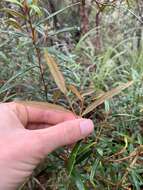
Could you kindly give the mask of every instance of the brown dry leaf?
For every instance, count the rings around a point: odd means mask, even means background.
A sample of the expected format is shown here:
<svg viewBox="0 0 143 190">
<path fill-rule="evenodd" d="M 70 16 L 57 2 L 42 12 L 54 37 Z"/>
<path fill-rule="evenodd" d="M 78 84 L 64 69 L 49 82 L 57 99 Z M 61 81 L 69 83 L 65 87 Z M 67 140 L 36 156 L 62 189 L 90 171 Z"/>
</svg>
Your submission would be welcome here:
<svg viewBox="0 0 143 190">
<path fill-rule="evenodd" d="M 87 107 L 83 113 L 82 112 L 82 116 L 83 116 L 92 111 L 98 106 L 104 102 L 104 101 L 109 99 L 118 94 L 122 91 L 127 88 L 133 84 L 133 81 L 129 81 L 129 82 L 122 84 L 119 86 L 107 92 L 97 100 Z"/>
<path fill-rule="evenodd" d="M 104 97 L 105 92 L 101 90 L 102 91 L 97 91 L 96 94 L 97 95 L 92 97 L 92 101 L 94 101 L 102 97 L 103 95 Z"/>
<path fill-rule="evenodd" d="M 24 105 L 33 107 L 41 109 L 46 109 L 44 110 L 51 109 L 62 111 L 65 111 L 70 112 L 70 111 L 59 105 L 45 102 L 30 101 L 14 101 L 16 102 Z"/>
<path fill-rule="evenodd" d="M 90 88 L 88 89 L 83 91 L 81 95 L 83 97 L 89 96 L 93 94 L 94 92 L 95 94 L 95 89 L 94 88 Z"/>
<path fill-rule="evenodd" d="M 77 88 L 73 85 L 68 85 L 69 91 L 70 89 L 72 93 L 75 94 L 78 99 L 82 102 L 83 102 L 83 98 Z"/>
<path fill-rule="evenodd" d="M 51 73 L 57 85 L 61 91 L 65 94 L 67 94 L 67 91 L 64 78 L 61 72 L 60 71 L 58 66 L 53 57 L 50 55 L 49 54 L 46 50 L 45 53 L 45 58 L 48 65 Z"/>
</svg>

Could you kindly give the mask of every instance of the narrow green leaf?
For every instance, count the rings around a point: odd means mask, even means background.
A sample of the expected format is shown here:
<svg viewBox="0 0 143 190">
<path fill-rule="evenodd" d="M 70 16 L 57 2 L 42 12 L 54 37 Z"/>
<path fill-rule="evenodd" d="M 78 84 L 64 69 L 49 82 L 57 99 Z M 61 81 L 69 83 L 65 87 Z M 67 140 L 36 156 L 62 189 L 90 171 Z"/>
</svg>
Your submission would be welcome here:
<svg viewBox="0 0 143 190">
<path fill-rule="evenodd" d="M 75 168 L 72 173 L 72 178 L 74 181 L 78 190 L 86 190 L 86 189 L 81 176 L 78 172 L 77 170 L 76 172 Z"/>
<path fill-rule="evenodd" d="M 81 141 L 77 142 L 79 143 L 76 143 L 71 153 L 68 161 L 67 168 L 69 175 L 70 177 L 74 168 L 75 162 L 76 164 L 76 159 L 80 146 Z"/>
<path fill-rule="evenodd" d="M 92 143 L 87 144 L 81 147 L 80 148 L 78 154 L 81 154 L 85 152 L 91 148 L 96 144 L 96 142 L 92 142 Z"/>
<path fill-rule="evenodd" d="M 94 187 L 95 189 L 96 187 L 95 188 L 94 178 L 95 174 L 97 170 L 97 167 L 100 161 L 99 159 L 96 159 L 93 164 L 92 167 L 90 175 L 90 181 Z"/>
<path fill-rule="evenodd" d="M 88 150 L 87 150 L 83 153 L 77 156 L 76 163 L 74 164 L 79 164 L 89 158 L 90 158 L 90 154 L 91 155 L 93 151 L 90 149 Z"/>
<path fill-rule="evenodd" d="M 92 154 L 93 150 L 92 152 L 92 147 L 97 143 L 93 142 L 91 143 L 90 143 L 86 145 L 82 145 L 79 150 L 78 153 L 76 161 L 76 164 L 78 164 L 87 159 L 87 157 L 88 159 L 91 154 Z"/>
</svg>

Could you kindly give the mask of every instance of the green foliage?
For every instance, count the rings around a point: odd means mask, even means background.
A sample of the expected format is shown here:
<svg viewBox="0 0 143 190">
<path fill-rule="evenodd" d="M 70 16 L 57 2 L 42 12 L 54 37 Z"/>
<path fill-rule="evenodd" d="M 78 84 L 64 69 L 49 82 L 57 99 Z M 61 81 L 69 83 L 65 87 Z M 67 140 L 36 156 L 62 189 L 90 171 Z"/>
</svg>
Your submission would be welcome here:
<svg viewBox="0 0 143 190">
<path fill-rule="evenodd" d="M 79 18 L 79 2 L 73 5 L 69 4 L 53 12 L 46 6 L 47 1 L 26 1 L 8 0 L 1 3 L 0 48 L 0 100 L 4 102 L 17 99 L 24 100 L 46 101 L 59 104 L 66 108 L 71 109 L 76 113 L 81 114 L 88 106 L 104 97 L 106 93 L 123 83 L 134 80 L 134 84 L 120 94 L 111 99 L 105 98 L 99 106 L 93 109 L 85 116 L 94 120 L 95 127 L 95 131 L 92 136 L 79 142 L 72 147 L 62 148 L 51 154 L 41 166 L 35 171 L 34 176 L 45 189 L 72 190 L 102 189 L 109 190 L 116 189 L 120 190 L 134 189 L 141 190 L 143 186 L 143 166 L 142 162 L 143 142 L 142 132 L 143 88 L 142 82 L 143 78 L 143 52 L 142 47 L 143 41 L 140 32 L 142 29 L 138 12 L 138 7 L 135 1 L 125 1 L 118 5 L 106 5 L 105 10 L 102 10 L 102 16 L 97 30 L 95 19 L 97 12 L 96 3 L 89 4 L 89 31 L 85 34 L 79 34 L 80 25 L 75 26 L 65 21 L 62 25 L 63 19 L 57 16 L 65 14 L 75 6 L 78 10 L 75 14 Z M 39 189 L 33 177 L 25 184 L 20 189 Z M 44 55 L 45 48 L 51 56 L 47 61 L 48 65 L 53 63 L 52 67 L 47 68 L 46 61 Z M 56 16 L 62 21 L 57 24 L 61 26 L 56 28 L 54 24 L 54 20 Z M 73 87 L 64 94 L 63 86 L 68 89 L 71 84 Z M 100 40 L 100 49 L 96 46 Z"/>
</svg>

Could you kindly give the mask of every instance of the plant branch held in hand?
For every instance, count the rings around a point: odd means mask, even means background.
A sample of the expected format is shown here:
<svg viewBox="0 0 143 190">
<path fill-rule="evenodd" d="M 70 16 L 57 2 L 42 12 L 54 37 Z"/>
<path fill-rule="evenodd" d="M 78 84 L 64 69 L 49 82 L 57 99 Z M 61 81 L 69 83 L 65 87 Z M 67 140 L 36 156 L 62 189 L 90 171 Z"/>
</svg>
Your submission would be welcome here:
<svg viewBox="0 0 143 190">
<path fill-rule="evenodd" d="M 41 48 L 37 47 L 36 42 L 36 37 L 37 39 L 36 35 L 36 31 L 32 24 L 32 20 L 30 15 L 30 11 L 26 1 L 24 1 L 24 10 L 23 10 L 24 12 L 27 16 L 27 21 L 29 25 L 31 32 L 31 36 L 33 45 L 35 49 L 37 58 L 40 71 L 41 77 L 42 82 L 44 87 L 45 97 L 46 101 L 48 100 L 47 93 L 47 87 L 44 77 L 44 73 L 42 67 L 41 60 L 40 49 Z"/>
</svg>

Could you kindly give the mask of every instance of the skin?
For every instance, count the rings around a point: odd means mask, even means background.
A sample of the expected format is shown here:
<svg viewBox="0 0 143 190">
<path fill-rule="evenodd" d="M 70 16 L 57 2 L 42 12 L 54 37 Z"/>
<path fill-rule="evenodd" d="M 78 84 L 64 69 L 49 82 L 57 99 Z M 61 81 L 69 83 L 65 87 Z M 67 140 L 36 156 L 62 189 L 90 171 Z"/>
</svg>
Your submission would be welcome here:
<svg viewBox="0 0 143 190">
<path fill-rule="evenodd" d="M 74 143 L 79 140 L 87 136 L 92 132 L 94 127 L 92 121 L 87 119 L 79 118 L 72 113 L 65 111 L 61 111 L 43 107 L 36 107 L 32 105 L 26 105 L 19 103 L 13 102 L 11 103 L 1 103 L 0 106 L 0 177 L 0 190 L 14 190 L 18 188 L 25 180 L 28 177 L 32 174 L 32 172 L 42 159 L 48 154 L 57 148 L 66 145 Z"/>
</svg>

